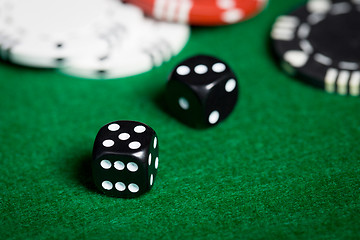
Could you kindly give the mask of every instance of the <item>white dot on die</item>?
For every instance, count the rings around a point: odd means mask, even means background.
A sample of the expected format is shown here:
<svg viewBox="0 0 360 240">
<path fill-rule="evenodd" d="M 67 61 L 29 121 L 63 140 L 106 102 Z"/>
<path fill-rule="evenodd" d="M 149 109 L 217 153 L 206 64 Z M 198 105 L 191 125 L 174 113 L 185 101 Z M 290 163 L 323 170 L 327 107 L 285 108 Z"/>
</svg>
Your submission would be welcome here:
<svg viewBox="0 0 360 240">
<path fill-rule="evenodd" d="M 110 161 L 108 160 L 102 160 L 100 163 L 101 167 L 105 169 L 110 169 L 112 165 Z"/>
<path fill-rule="evenodd" d="M 178 103 L 181 108 L 185 110 L 188 110 L 189 108 L 189 103 L 187 99 L 183 97 L 180 97 L 178 101 Z"/>
<path fill-rule="evenodd" d="M 151 174 L 150 179 L 150 185 L 154 184 L 153 183 L 153 174 Z"/>
<path fill-rule="evenodd" d="M 157 157 L 155 161 L 155 169 L 159 168 L 158 167 L 159 162 L 159 158 Z"/>
<path fill-rule="evenodd" d="M 103 181 L 102 183 L 102 187 L 106 190 L 111 190 L 113 188 L 113 184 L 111 182 L 107 181 Z"/>
<path fill-rule="evenodd" d="M 235 88 L 236 87 L 236 83 L 235 79 L 232 79 L 228 80 L 225 86 L 225 90 L 228 92 L 232 92 Z"/>
<path fill-rule="evenodd" d="M 129 162 L 127 165 L 127 169 L 132 172 L 136 172 L 138 169 L 138 165 L 137 164 L 133 162 Z"/>
<path fill-rule="evenodd" d="M 156 149 L 157 145 L 157 141 L 158 143 L 156 136 L 154 139 L 153 148 Z"/>
<path fill-rule="evenodd" d="M 125 167 L 124 163 L 120 161 L 116 161 L 114 164 L 115 169 L 119 170 L 123 170 Z"/>
<path fill-rule="evenodd" d="M 152 159 L 152 154 L 150 152 L 148 159 L 148 164 L 150 167 Z"/>
<path fill-rule="evenodd" d="M 178 74 L 184 76 L 189 74 L 190 72 L 190 68 L 184 65 L 180 66 L 179 66 L 176 71 L 177 73 Z"/>
<path fill-rule="evenodd" d="M 135 132 L 138 133 L 142 133 L 146 131 L 146 128 L 144 126 L 138 125 L 140 126 L 136 126 L 134 129 Z"/>
<path fill-rule="evenodd" d="M 110 124 L 108 127 L 109 130 L 112 131 L 116 131 L 120 129 L 120 125 L 113 123 L 115 124 Z"/>
<path fill-rule="evenodd" d="M 130 192 L 135 193 L 139 191 L 139 186 L 133 183 L 129 184 L 128 188 Z"/>
<path fill-rule="evenodd" d="M 207 66 L 203 65 L 197 65 L 194 70 L 197 74 L 205 74 L 208 70 Z"/>
<path fill-rule="evenodd" d="M 129 148 L 134 150 L 140 148 L 141 144 L 139 142 L 135 141 L 133 143 L 132 141 L 129 145 Z"/>
<path fill-rule="evenodd" d="M 118 182 L 115 184 L 115 188 L 119 191 L 124 191 L 126 188 L 125 184 L 121 182 Z"/>
<path fill-rule="evenodd" d="M 122 133 L 117 137 L 121 140 L 126 140 L 130 138 L 130 135 L 127 133 Z"/>
<path fill-rule="evenodd" d="M 103 141 L 103 146 L 106 147 L 112 147 L 114 145 L 114 141 L 112 140 L 107 140 Z"/>
<path fill-rule="evenodd" d="M 220 115 L 218 111 L 213 111 L 209 116 L 209 123 L 214 124 L 218 122 Z"/>
<path fill-rule="evenodd" d="M 226 68 L 225 64 L 221 63 L 217 63 L 212 66 L 212 70 L 217 73 L 219 73 L 224 72 Z"/>
</svg>

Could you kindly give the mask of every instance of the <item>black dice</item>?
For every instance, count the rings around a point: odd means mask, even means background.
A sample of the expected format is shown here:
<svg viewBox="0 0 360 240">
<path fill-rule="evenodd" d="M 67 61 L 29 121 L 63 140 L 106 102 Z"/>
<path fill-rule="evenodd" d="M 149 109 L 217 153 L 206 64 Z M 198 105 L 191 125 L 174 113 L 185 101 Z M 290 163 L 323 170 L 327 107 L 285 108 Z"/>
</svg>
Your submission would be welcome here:
<svg viewBox="0 0 360 240">
<path fill-rule="evenodd" d="M 93 177 L 95 184 L 100 191 L 110 196 L 125 198 L 132 198 L 137 197 L 151 189 L 154 183 L 156 177 L 159 161 L 158 152 L 158 138 L 154 130 L 143 123 L 131 121 L 116 121 L 103 126 L 99 131 L 94 142 L 92 166 Z"/>
<path fill-rule="evenodd" d="M 238 83 L 236 77 L 227 64 L 220 60 L 209 56 L 199 55 L 186 60 L 178 65 L 171 74 L 168 81 L 165 93 L 166 101 L 170 112 L 178 119 L 182 122 L 192 127 L 199 128 L 206 128 L 217 124 L 223 120 L 231 113 L 235 106 L 238 98 Z"/>
</svg>

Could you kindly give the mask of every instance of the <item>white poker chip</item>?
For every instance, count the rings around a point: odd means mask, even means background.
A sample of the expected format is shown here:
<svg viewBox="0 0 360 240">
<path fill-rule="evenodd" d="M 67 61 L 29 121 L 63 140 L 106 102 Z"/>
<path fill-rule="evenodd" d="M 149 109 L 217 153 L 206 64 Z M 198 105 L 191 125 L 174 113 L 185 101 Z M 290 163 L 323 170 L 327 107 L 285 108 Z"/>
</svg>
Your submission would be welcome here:
<svg viewBox="0 0 360 240">
<path fill-rule="evenodd" d="M 115 44 L 121 40 L 121 35 L 129 34 L 129 29 L 132 29 L 131 24 L 126 24 L 124 19 L 132 19 L 131 23 L 141 21 L 143 17 L 142 13 L 136 8 L 125 5 L 113 0 L 79 0 L 75 1 L 69 0 L 56 1 L 38 0 L 2 0 L 0 7 L 2 14 L 0 18 L 0 41 L 2 52 L 2 57 L 14 63 L 32 67 L 51 68 L 57 67 L 60 63 L 71 59 L 93 57 L 101 58 L 108 53 L 110 44 Z M 39 13 L 37 9 L 43 9 Z"/>
<path fill-rule="evenodd" d="M 190 35 L 190 28 L 186 25 L 175 23 L 168 23 L 156 21 L 146 18 L 141 24 L 141 26 L 136 26 L 142 30 L 128 36 L 119 44 L 115 46 L 106 57 L 102 58 L 73 59 L 69 61 L 60 70 L 70 75 L 84 78 L 97 79 L 109 79 L 125 77 L 135 75 L 146 72 L 168 60 L 173 56 L 178 54 L 186 44 Z"/>
<path fill-rule="evenodd" d="M 158 66 L 170 59 L 172 55 L 176 55 L 185 45 L 189 37 L 189 26 L 177 24 L 165 24 L 146 19 L 139 8 L 116 0 L 7 0 L 0 0 L 0 57 L 13 63 L 32 67 L 47 68 L 60 68 L 63 72 L 80 77 L 91 78 L 114 78 L 130 76 L 148 71 L 154 66 Z"/>
<path fill-rule="evenodd" d="M 1 0 L 0 5 L 1 14 L 0 17 L 0 41 L 2 52 L 2 57 L 15 63 L 33 67 L 56 67 L 60 59 L 62 60 L 82 55 L 97 55 L 105 54 L 108 47 L 106 42 L 97 36 L 93 29 L 99 26 L 106 26 L 112 13 L 116 12 L 113 7 L 115 2 L 112 0 L 79 0 L 75 1 L 69 0 L 58 1 L 36 0 Z"/>
<path fill-rule="evenodd" d="M 63 73 L 82 78 L 95 79 L 109 79 L 126 77 L 139 74 L 147 71 L 151 70 L 154 65 L 152 60 L 150 56 L 141 52 L 129 51 L 123 48 L 115 48 L 110 55 L 104 58 L 94 58 L 78 59 L 71 61 L 67 65 L 60 69 Z"/>
</svg>

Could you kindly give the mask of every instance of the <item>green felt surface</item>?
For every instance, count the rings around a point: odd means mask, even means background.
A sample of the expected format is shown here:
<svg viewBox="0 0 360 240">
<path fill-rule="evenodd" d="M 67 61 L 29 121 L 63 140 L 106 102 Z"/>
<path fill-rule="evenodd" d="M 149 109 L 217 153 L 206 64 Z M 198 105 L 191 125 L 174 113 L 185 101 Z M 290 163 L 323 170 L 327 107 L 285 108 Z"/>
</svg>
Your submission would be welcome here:
<svg viewBox="0 0 360 240">
<path fill-rule="evenodd" d="M 302 1 L 273 0 L 265 11 L 254 19 L 231 26 L 208 28 L 193 28 L 191 39 L 182 53 L 161 67 L 140 76 L 110 81 L 92 81 L 70 77 L 50 70 L 38 70 L 0 63 L 0 239 L 7 239 L 360 239 L 360 150 L 359 146 L 360 128 L 360 102 L 358 98 L 331 95 L 285 76 L 278 68 L 269 52 L 268 35 L 275 17 L 298 5 Z M 140 198 L 128 200 L 107 197 L 96 192 L 92 183 L 89 166 L 94 138 L 101 126 L 112 121 L 126 119 L 141 121 L 151 126 L 159 135 L 160 161 L 158 174 L 153 190 Z M 170 71 L 179 61 L 199 53 L 207 53 L 225 60 L 237 74 L 241 87 L 241 97 L 231 117 L 216 127 L 205 130 L 193 130 L 181 124 L 166 113 L 158 100 Z"/>
</svg>

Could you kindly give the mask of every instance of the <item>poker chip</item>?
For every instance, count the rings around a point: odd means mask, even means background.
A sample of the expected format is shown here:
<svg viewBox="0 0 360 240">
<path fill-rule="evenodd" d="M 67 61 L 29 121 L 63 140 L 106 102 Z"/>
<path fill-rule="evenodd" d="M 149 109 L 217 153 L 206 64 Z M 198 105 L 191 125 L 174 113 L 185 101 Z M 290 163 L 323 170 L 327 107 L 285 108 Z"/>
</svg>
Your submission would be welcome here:
<svg viewBox="0 0 360 240">
<path fill-rule="evenodd" d="M 158 23 L 146 18 L 140 8 L 117 0 L 55 0 L 51 1 L 43 0 L 0 0 L 0 57 L 4 60 L 14 63 L 31 67 L 46 68 L 58 68 L 62 71 L 79 77 L 94 78 L 114 78 L 130 76 L 142 73 L 162 64 L 180 51 L 185 45 L 189 37 L 190 31 L 188 26 L 181 24 L 168 24 L 164 30 L 173 33 L 177 38 L 172 37 L 164 38 L 162 23 Z"/>
<path fill-rule="evenodd" d="M 175 22 L 187 23 L 192 25 L 207 26 L 224 25 L 236 23 L 252 17 L 259 13 L 265 6 L 268 0 L 124 0 L 138 6 L 143 9 L 146 14 L 160 20 Z"/>
<path fill-rule="evenodd" d="M 360 0 L 347 1 L 341 0 L 310 0 L 306 5 L 299 8 L 287 15 L 279 16 L 273 26 L 271 36 L 274 52 L 281 62 L 281 66 L 286 72 L 330 93 L 337 93 L 343 95 L 360 96 L 360 33 L 359 29 L 360 23 Z"/>
<path fill-rule="evenodd" d="M 49 68 L 56 67 L 60 60 L 65 60 L 79 56 L 88 55 L 93 55 L 97 56 L 105 53 L 108 47 L 106 41 L 96 36 L 96 29 L 107 28 L 111 28 L 111 24 L 110 15 L 116 17 L 119 7 L 113 0 L 79 0 L 75 2 L 70 0 L 58 1 L 36 0 L 2 0 L 0 3 L 0 39 L 2 58 L 11 62 L 32 67 L 40 67 Z"/>
<path fill-rule="evenodd" d="M 71 60 L 60 70 L 74 76 L 89 78 L 93 79 L 104 78 L 108 79 L 129 76 L 148 71 L 155 66 L 160 66 L 164 61 L 168 61 L 171 57 L 178 54 L 187 43 L 190 33 L 189 27 L 183 24 L 179 24 L 160 22 L 156 22 L 151 19 L 146 19 L 142 24 L 142 30 L 139 35 L 132 36 L 125 39 L 122 44 L 117 46 L 104 58 L 97 58 L 77 59 Z"/>
</svg>

